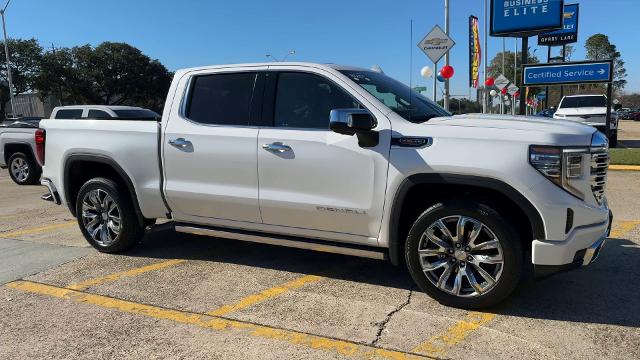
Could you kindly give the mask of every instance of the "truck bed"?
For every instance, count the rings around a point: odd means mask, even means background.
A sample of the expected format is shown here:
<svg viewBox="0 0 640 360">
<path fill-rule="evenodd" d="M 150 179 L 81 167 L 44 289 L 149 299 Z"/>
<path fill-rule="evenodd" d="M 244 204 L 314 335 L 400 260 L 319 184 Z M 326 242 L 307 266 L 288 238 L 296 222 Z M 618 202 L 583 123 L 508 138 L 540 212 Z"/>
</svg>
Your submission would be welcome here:
<svg viewBox="0 0 640 360">
<path fill-rule="evenodd" d="M 71 155 L 81 157 L 85 155 L 98 156 L 110 160 L 119 166 L 129 177 L 135 189 L 143 215 L 147 218 L 162 218 L 166 216 L 166 209 L 160 192 L 161 186 L 161 179 L 158 147 L 159 123 L 154 121 L 124 120 L 120 119 L 108 120 L 88 120 L 76 119 L 72 120 L 60 119 L 50 120 L 44 119 L 39 126 L 46 131 L 46 147 L 44 175 L 58 184 L 64 184 L 64 169 L 56 168 L 65 166 L 63 160 Z M 65 198 L 64 189 L 58 189 L 63 203 Z"/>
</svg>

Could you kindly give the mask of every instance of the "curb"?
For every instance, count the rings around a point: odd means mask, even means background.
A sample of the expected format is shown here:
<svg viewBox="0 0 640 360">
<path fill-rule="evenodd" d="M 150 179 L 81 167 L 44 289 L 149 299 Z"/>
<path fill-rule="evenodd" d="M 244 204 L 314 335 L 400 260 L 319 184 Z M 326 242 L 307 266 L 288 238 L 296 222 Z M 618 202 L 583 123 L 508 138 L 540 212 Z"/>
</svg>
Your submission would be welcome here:
<svg viewBox="0 0 640 360">
<path fill-rule="evenodd" d="M 636 165 L 610 165 L 609 168 L 609 170 L 616 171 L 640 171 L 640 166 Z"/>
</svg>

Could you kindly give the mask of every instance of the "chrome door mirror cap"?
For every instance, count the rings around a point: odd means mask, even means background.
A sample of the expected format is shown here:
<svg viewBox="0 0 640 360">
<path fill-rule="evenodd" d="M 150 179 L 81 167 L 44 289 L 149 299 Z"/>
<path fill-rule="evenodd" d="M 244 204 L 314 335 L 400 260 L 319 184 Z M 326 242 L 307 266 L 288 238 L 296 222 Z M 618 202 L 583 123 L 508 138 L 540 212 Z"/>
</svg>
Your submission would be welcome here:
<svg viewBox="0 0 640 360">
<path fill-rule="evenodd" d="M 352 108 L 354 109 L 333 109 L 330 113 L 330 129 L 335 132 L 346 135 L 353 135 L 360 132 L 369 132 L 377 126 L 377 122 L 374 116 L 369 111 L 362 109 Z"/>
</svg>

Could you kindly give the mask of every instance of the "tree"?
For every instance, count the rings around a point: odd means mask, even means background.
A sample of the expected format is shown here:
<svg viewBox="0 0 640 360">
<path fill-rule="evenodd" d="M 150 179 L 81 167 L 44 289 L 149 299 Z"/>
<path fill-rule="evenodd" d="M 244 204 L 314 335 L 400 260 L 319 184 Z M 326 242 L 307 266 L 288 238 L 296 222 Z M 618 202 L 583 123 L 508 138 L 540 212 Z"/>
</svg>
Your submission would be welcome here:
<svg viewBox="0 0 640 360">
<path fill-rule="evenodd" d="M 58 97 L 63 104 L 72 104 L 133 105 L 146 107 L 156 111 L 161 111 L 171 82 L 172 74 L 157 60 L 152 60 L 138 49 L 130 45 L 122 43 L 105 42 L 94 48 L 89 45 L 79 47 L 58 49 L 47 52 L 43 57 L 42 70 L 38 78 L 37 85 L 43 96 L 54 95 Z"/>
<path fill-rule="evenodd" d="M 640 108 L 640 93 L 634 93 L 630 94 L 622 95 L 620 100 L 623 107 L 634 108 L 634 109 L 639 108 Z"/>
<path fill-rule="evenodd" d="M 626 85 L 627 81 L 625 79 L 627 75 L 625 67 L 625 62 L 621 59 L 621 55 L 616 46 L 610 42 L 608 36 L 601 34 L 596 34 L 587 39 L 585 44 L 585 48 L 587 52 L 587 58 L 591 60 L 613 60 L 614 64 L 614 79 L 613 86 L 615 91 L 622 91 Z"/>
<path fill-rule="evenodd" d="M 571 59 L 573 55 L 575 52 L 575 48 L 574 46 L 569 44 L 570 45 L 565 45 L 564 52 L 565 50 L 565 59 L 567 62 L 571 61 Z"/>
<path fill-rule="evenodd" d="M 513 83 L 515 78 L 515 84 L 519 86 L 522 84 L 521 77 L 522 66 L 521 61 L 522 55 L 521 51 L 517 53 L 517 74 L 514 74 L 514 52 L 506 51 L 504 54 L 504 76 L 508 78 Z M 488 72 L 489 76 L 496 78 L 502 73 L 503 65 L 503 59 L 502 52 L 500 52 L 492 59 L 489 65 Z M 534 55 L 530 53 L 528 56 L 528 63 L 539 63 L 539 59 Z"/>
<path fill-rule="evenodd" d="M 14 95 L 25 93 L 34 89 L 36 79 L 40 71 L 40 67 L 42 55 L 42 48 L 35 39 L 24 40 L 20 39 L 9 39 L 7 44 L 9 49 L 11 68 L 12 82 Z M 6 110 L 6 103 L 10 100 L 8 84 L 7 68 L 3 60 L 0 69 L 0 114 L 4 115 Z M 0 49 L 3 49 L 4 43 L 0 41 Z"/>
</svg>

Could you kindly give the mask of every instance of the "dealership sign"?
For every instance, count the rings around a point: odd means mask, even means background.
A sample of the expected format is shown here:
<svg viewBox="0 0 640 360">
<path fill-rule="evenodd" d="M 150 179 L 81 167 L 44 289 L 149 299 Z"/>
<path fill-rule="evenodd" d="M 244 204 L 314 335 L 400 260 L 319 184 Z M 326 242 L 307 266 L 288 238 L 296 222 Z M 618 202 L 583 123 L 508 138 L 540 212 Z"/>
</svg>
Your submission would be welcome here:
<svg viewBox="0 0 640 360">
<path fill-rule="evenodd" d="M 434 63 L 438 63 L 441 58 L 456 44 L 437 24 L 418 44 L 418 46 Z"/>
<path fill-rule="evenodd" d="M 559 46 L 577 42 L 578 34 L 579 4 L 564 5 L 564 13 L 563 17 L 564 21 L 563 29 L 539 35 L 538 38 L 538 45 L 543 46 Z"/>
<path fill-rule="evenodd" d="M 582 83 L 610 83 L 613 79 L 613 65 L 612 61 L 595 61 L 593 62 L 581 62 L 558 64 L 539 64 L 525 65 L 523 69 L 523 86 L 548 85 L 573 84 Z"/>
<path fill-rule="evenodd" d="M 537 34 L 554 30 L 559 30 L 563 28 L 563 14 L 564 0 L 491 0 L 491 36 L 509 36 L 518 37 L 531 36 Z"/>
</svg>

